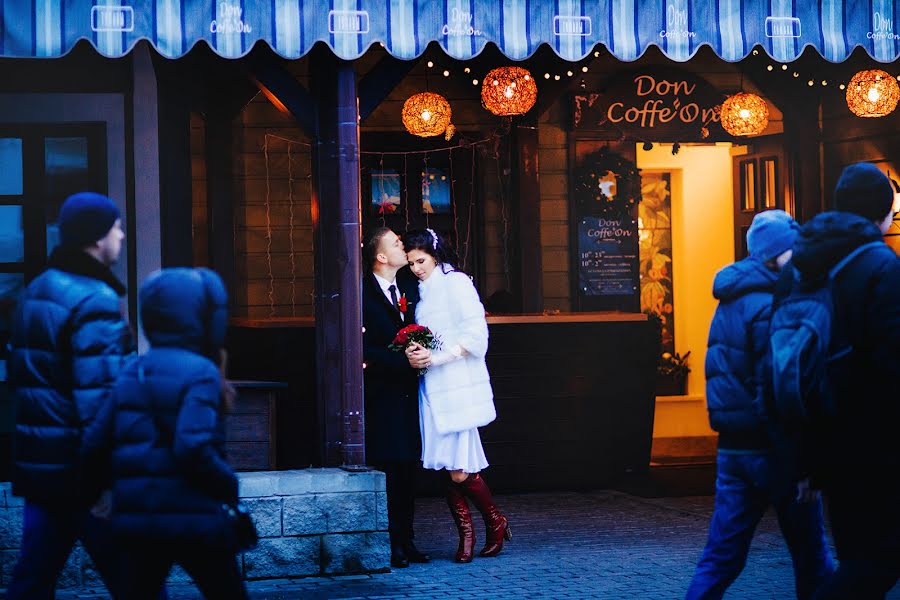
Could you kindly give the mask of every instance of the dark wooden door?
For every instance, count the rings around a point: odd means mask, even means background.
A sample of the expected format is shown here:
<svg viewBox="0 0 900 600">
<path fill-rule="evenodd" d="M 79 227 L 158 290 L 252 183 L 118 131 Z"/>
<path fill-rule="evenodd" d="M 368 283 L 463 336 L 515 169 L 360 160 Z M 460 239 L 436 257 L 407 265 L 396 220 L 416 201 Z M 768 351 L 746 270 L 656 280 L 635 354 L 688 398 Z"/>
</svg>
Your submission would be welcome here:
<svg viewBox="0 0 900 600">
<path fill-rule="evenodd" d="M 777 208 L 793 213 L 792 207 L 793 201 L 781 135 L 753 139 L 748 146 L 748 152 L 733 156 L 734 237 L 735 241 L 735 259 L 739 260 L 747 256 L 746 234 L 755 215 L 765 210 Z"/>
</svg>

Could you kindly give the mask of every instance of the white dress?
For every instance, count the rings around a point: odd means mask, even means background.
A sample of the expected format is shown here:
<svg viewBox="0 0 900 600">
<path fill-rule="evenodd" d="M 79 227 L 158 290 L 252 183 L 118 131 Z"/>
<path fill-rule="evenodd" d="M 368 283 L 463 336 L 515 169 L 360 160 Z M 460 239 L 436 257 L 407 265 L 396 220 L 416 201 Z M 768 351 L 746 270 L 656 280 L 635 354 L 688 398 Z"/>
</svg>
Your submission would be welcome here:
<svg viewBox="0 0 900 600">
<path fill-rule="evenodd" d="M 425 468 L 435 470 L 462 470 L 468 473 L 476 473 L 486 468 L 488 464 L 477 427 L 448 433 L 440 433 L 435 425 L 435 415 L 428 397 L 426 378 L 439 381 L 442 369 L 447 369 L 448 364 L 434 367 L 430 367 L 426 375 L 420 378 L 419 393 L 420 425 L 422 441 L 422 461 Z M 419 284 L 420 300 L 416 308 L 416 322 L 429 328 L 446 343 L 453 333 L 444 328 L 438 328 L 429 323 L 446 323 L 447 315 L 434 313 L 445 310 L 447 298 L 439 297 L 445 294 L 453 294 L 453 286 L 448 284 L 446 276 L 438 266 L 430 277 Z M 448 298 L 452 302 L 459 302 L 458 298 Z M 453 274 L 458 277 L 467 277 L 461 274 Z"/>
</svg>

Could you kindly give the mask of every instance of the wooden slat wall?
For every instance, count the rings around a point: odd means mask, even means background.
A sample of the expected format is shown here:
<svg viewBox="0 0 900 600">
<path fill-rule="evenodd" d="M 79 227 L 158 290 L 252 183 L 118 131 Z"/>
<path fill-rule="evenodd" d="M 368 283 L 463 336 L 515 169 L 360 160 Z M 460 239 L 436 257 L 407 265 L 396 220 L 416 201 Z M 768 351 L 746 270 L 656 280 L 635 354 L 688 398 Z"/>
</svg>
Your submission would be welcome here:
<svg viewBox="0 0 900 600">
<path fill-rule="evenodd" d="M 234 315 L 251 318 L 305 316 L 312 316 L 313 272 L 313 254 L 311 209 L 310 146 L 303 144 L 289 144 L 285 139 L 310 143 L 289 115 L 280 112 L 260 93 L 245 107 L 237 121 L 235 167 L 237 192 L 235 222 L 235 263 L 237 287 Z"/>
<path fill-rule="evenodd" d="M 207 186 L 205 150 L 205 124 L 203 119 L 198 113 L 192 113 L 190 122 L 191 128 L 190 136 L 191 154 L 192 189 L 192 236 L 193 262 L 194 266 L 209 266 L 209 239 L 207 207 Z"/>
<path fill-rule="evenodd" d="M 568 145 L 566 116 L 568 112 L 568 94 L 540 117 L 538 132 L 538 157 L 540 189 L 540 206 L 544 309 L 568 312 L 571 308 L 569 273 L 568 172 Z"/>
</svg>

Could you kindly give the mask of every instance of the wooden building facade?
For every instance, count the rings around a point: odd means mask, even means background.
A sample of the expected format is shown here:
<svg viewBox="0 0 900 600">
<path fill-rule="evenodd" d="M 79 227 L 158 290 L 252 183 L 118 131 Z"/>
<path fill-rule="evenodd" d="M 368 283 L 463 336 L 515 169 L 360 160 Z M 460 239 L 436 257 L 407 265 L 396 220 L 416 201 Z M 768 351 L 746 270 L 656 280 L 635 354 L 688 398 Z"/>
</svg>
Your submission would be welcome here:
<svg viewBox="0 0 900 600">
<path fill-rule="evenodd" d="M 896 111 L 880 119 L 861 119 L 848 112 L 842 88 L 856 71 L 878 68 L 900 76 L 900 42 L 874 27 L 875 16 L 843 15 L 840 48 L 829 40 L 835 26 L 802 1 L 795 17 L 775 15 L 747 0 L 739 24 L 720 14 L 709 20 L 707 0 L 691 0 L 659 14 L 599 15 L 594 7 L 560 9 L 539 0 L 480 2 L 478 11 L 464 11 L 453 2 L 366 3 L 362 10 L 307 11 L 302 3 L 183 1 L 176 34 L 155 11 L 150 30 L 134 11 L 84 8 L 90 22 L 54 15 L 14 14 L 27 24 L 4 32 L 0 125 L 7 211 L 37 203 L 41 210 L 3 234 L 9 253 L 1 258 L 6 310 L 20 288 L 44 266 L 56 206 L 67 187 L 42 188 L 56 139 L 70 140 L 60 153 L 67 185 L 92 186 L 119 201 L 127 222 L 128 251 L 117 272 L 128 283 L 130 317 L 136 322 L 138 285 L 155 268 L 180 265 L 211 266 L 223 275 L 231 295 L 233 320 L 229 341 L 233 378 L 278 385 L 244 385 L 256 407 L 233 417 L 238 463 L 254 469 L 364 464 L 358 244 L 370 227 L 385 224 L 398 231 L 430 225 L 454 240 L 491 316 L 491 368 L 500 419 L 483 431 L 500 489 L 596 486 L 649 463 L 651 438 L 707 437 L 701 360 L 713 304 L 709 291 L 715 270 L 741 256 L 746 221 L 761 208 L 784 207 L 802 221 L 825 208 L 841 167 L 867 159 L 893 175 L 900 164 L 900 118 Z M 620 197 L 633 185 L 635 200 L 654 198 L 654 223 L 669 223 L 667 232 L 652 231 L 637 203 L 608 232 L 622 238 L 621 277 L 594 269 L 584 246 L 591 224 L 612 218 L 580 200 L 581 181 L 598 159 Z M 522 116 L 500 118 L 484 109 L 479 94 L 488 70 L 512 64 L 527 68 L 538 85 L 537 104 Z M 423 91 L 441 93 L 452 107 L 456 136 L 423 139 L 408 134 L 399 117 L 406 98 Z M 767 101 L 769 123 L 759 135 L 739 138 L 723 132 L 713 109 L 728 95 L 752 91 Z M 707 102 L 678 129 L 650 124 L 640 102 L 651 90 L 633 88 L 641 77 L 668 84 L 653 92 L 681 103 L 697 89 Z M 659 332 L 644 311 L 663 316 L 662 336 L 670 351 L 693 352 L 687 390 L 656 399 Z M 659 234 L 669 245 L 644 256 L 642 241 Z M 579 117 L 619 101 L 622 111 Z M 387 4 L 410 8 L 410 13 L 384 11 Z M 792 30 L 794 17 L 815 26 Z M 637 112 L 624 116 L 626 94 Z M 685 36 L 661 35 L 677 25 Z M 664 280 L 659 292 L 644 285 Z"/>
</svg>

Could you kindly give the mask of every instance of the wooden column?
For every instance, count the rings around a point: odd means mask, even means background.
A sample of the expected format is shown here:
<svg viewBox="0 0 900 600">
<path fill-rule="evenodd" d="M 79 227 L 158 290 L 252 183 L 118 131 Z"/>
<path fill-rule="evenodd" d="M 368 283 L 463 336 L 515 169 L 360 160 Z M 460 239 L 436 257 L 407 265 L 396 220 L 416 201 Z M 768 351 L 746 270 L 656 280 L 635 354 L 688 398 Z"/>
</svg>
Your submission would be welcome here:
<svg viewBox="0 0 900 600">
<path fill-rule="evenodd" d="M 224 103 L 210 102 L 207 107 L 205 126 L 205 137 L 207 180 L 207 213 L 209 234 L 209 248 L 210 266 L 222 277 L 232 303 L 235 290 L 234 231 L 234 182 L 233 164 L 234 140 L 232 124 L 236 112 Z"/>
<path fill-rule="evenodd" d="M 537 114 L 530 118 L 526 117 L 518 124 L 513 124 L 512 178 L 514 202 L 517 207 L 516 216 L 518 253 L 517 253 L 520 288 L 522 311 L 526 313 L 538 313 L 543 311 L 542 267 L 540 218 L 540 194 L 538 164 L 538 141 Z"/>
<path fill-rule="evenodd" d="M 324 460 L 325 466 L 364 467 L 365 461 L 362 378 L 362 343 L 360 247 L 361 234 L 360 215 L 359 135 L 356 78 L 353 63 L 338 59 L 329 53 L 322 52 L 311 58 L 311 72 L 317 108 L 315 162 L 316 185 L 312 201 L 315 262 L 315 306 L 317 349 L 317 392 L 325 444 Z"/>
<path fill-rule="evenodd" d="M 192 266 L 192 182 L 190 148 L 190 98 L 183 90 L 177 64 L 159 57 L 154 57 L 158 86 L 158 108 L 159 192 L 161 247 L 161 265 L 165 267 Z M 141 165 L 136 162 L 135 168 L 140 171 Z"/>
</svg>

